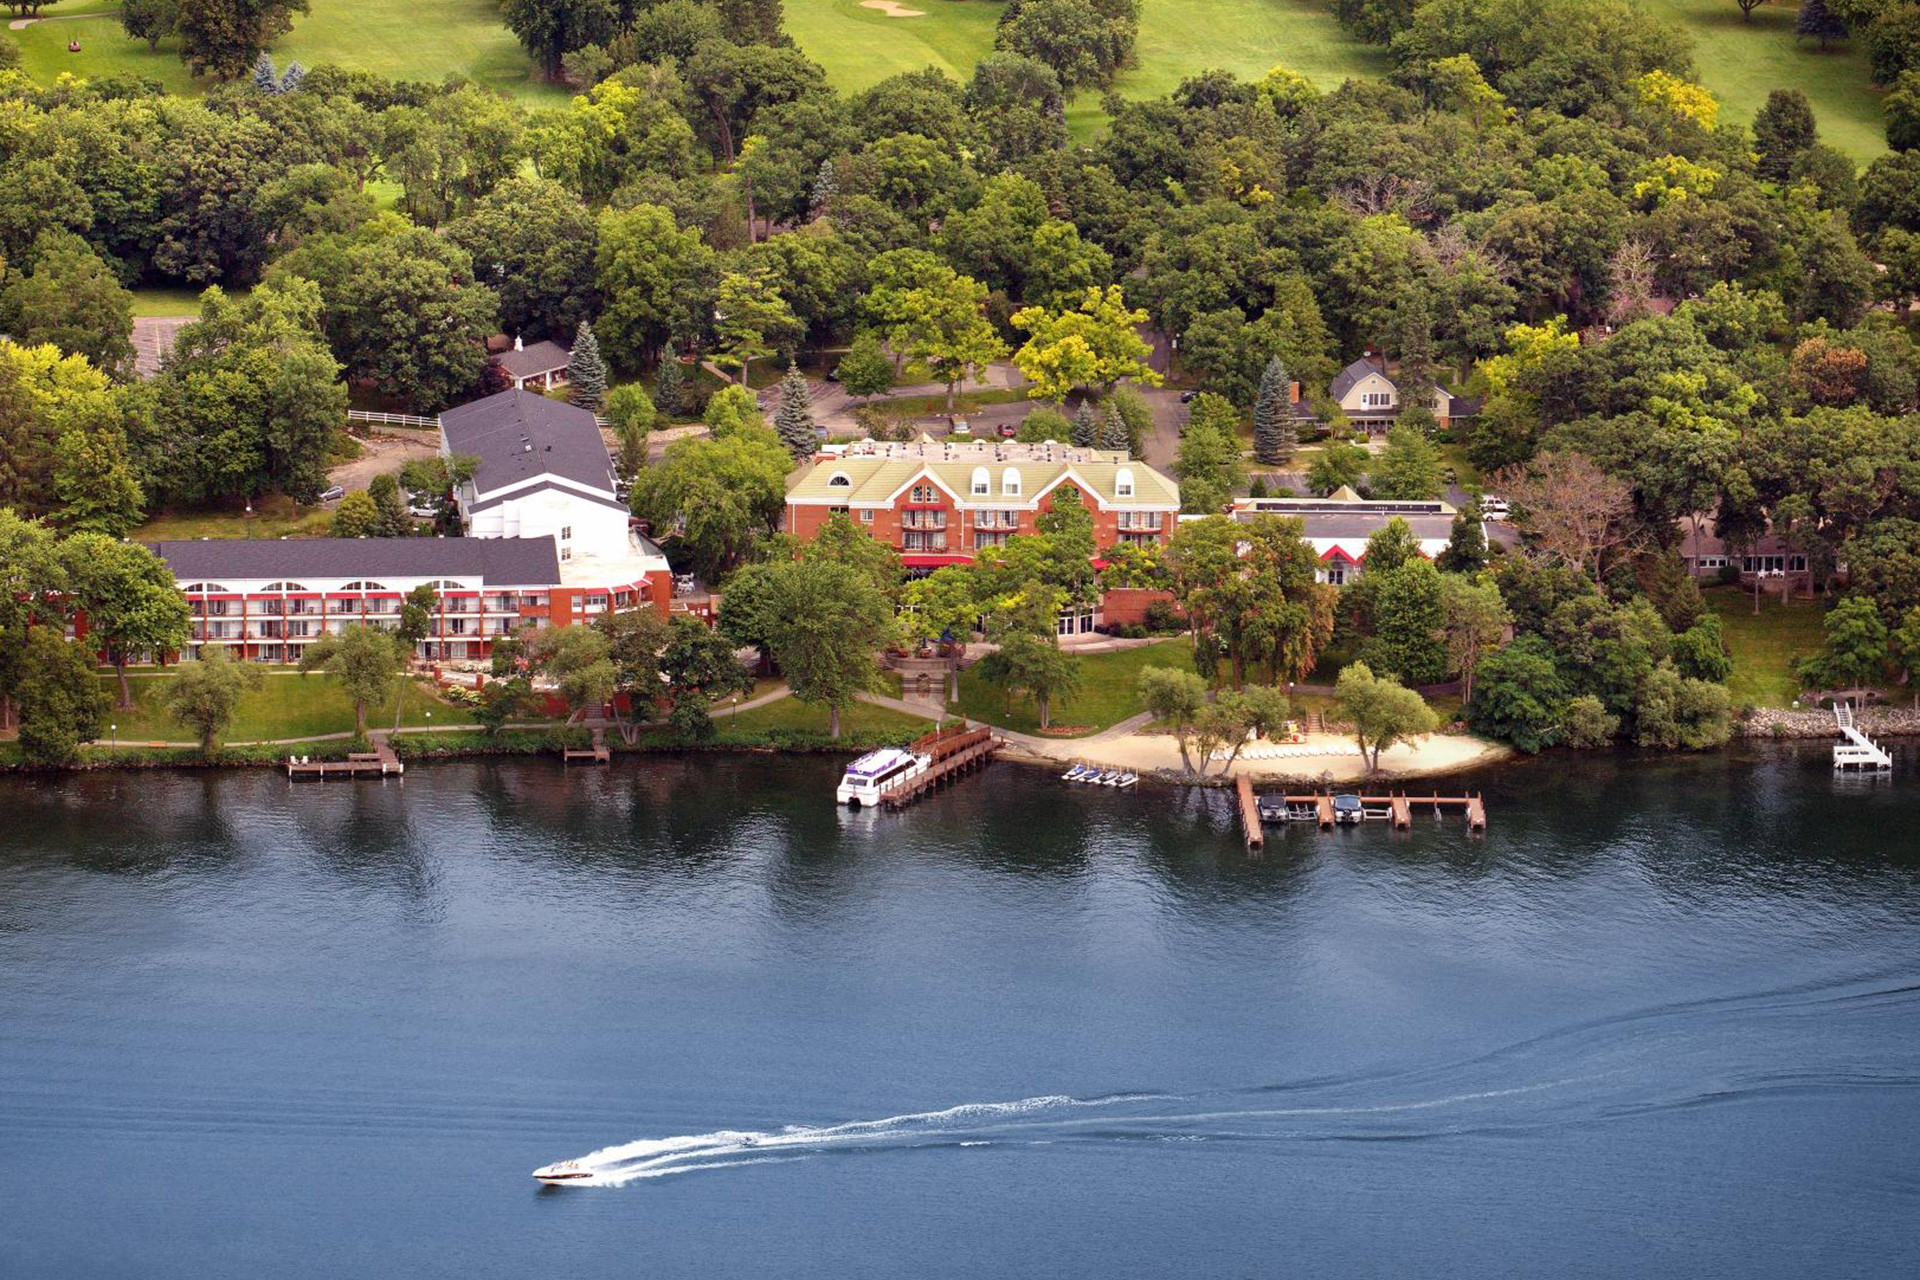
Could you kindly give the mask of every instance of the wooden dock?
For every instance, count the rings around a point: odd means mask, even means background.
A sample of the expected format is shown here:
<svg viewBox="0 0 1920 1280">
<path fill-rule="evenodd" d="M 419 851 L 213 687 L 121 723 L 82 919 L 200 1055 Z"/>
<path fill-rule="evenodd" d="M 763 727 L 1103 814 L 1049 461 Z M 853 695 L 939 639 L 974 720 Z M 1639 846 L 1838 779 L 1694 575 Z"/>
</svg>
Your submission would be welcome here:
<svg viewBox="0 0 1920 1280">
<path fill-rule="evenodd" d="M 1247 776 L 1243 774 L 1236 777 L 1235 784 L 1239 816 L 1247 849 L 1257 851 L 1263 847 L 1264 839 L 1262 820 L 1251 782 Z"/>
<path fill-rule="evenodd" d="M 330 778 L 366 775 L 384 776 L 404 774 L 404 765 L 384 740 L 376 741 L 372 751 L 349 753 L 344 761 L 303 761 L 296 757 L 289 757 L 287 764 L 289 780 L 308 779 L 326 780 Z"/>
<path fill-rule="evenodd" d="M 1486 806 L 1479 793 L 1457 796 L 1433 794 L 1419 796 L 1396 792 L 1384 795 L 1359 795 L 1363 812 L 1376 819 L 1384 816 L 1395 829 L 1405 830 L 1411 827 L 1414 813 L 1419 808 L 1431 808 L 1436 818 L 1450 811 L 1459 811 L 1464 815 L 1469 831 L 1484 832 L 1487 826 Z M 1320 829 L 1331 830 L 1337 825 L 1331 793 L 1299 795 L 1284 795 L 1281 799 L 1288 808 L 1300 807 L 1313 810 Z"/>
<path fill-rule="evenodd" d="M 908 747 L 909 752 L 931 756 L 931 763 L 927 771 L 884 792 L 880 801 L 886 808 L 896 809 L 912 803 L 924 795 L 990 762 L 1002 744 L 988 728 L 970 729 L 963 727 L 936 731 L 917 740 Z"/>
<path fill-rule="evenodd" d="M 592 742 L 588 748 L 580 749 L 562 748 L 563 764 L 586 763 L 605 765 L 610 764 L 610 752 L 605 743 L 604 730 L 595 728 L 592 735 Z"/>
</svg>

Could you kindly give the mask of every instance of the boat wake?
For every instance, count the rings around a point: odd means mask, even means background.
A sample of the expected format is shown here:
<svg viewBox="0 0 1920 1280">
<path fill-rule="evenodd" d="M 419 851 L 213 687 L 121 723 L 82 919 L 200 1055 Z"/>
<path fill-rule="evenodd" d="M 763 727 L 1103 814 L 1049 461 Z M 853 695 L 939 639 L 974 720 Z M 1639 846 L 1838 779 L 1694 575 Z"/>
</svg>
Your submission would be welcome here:
<svg viewBox="0 0 1920 1280">
<path fill-rule="evenodd" d="M 568 1185 L 611 1187 L 678 1174 L 850 1154 L 1122 1142 L 1385 1142 L 1518 1134 L 1627 1120 L 1652 1113 L 1844 1090 L 1920 1090 L 1920 1052 L 1886 1057 L 1884 1036 L 1850 1037 L 1853 1020 L 1908 1019 L 1920 1004 L 1920 985 L 1883 978 L 1695 1001 L 1594 1020 L 1464 1058 L 1403 1068 L 1195 1093 L 1133 1092 L 1083 1098 L 1054 1094 L 818 1126 L 791 1125 L 775 1130 L 729 1129 L 632 1141 L 576 1158 L 589 1176 Z M 1814 1042 L 1795 1034 L 1796 1053 L 1774 1039 L 1797 1030 L 1818 1016 L 1822 1034 Z"/>
</svg>

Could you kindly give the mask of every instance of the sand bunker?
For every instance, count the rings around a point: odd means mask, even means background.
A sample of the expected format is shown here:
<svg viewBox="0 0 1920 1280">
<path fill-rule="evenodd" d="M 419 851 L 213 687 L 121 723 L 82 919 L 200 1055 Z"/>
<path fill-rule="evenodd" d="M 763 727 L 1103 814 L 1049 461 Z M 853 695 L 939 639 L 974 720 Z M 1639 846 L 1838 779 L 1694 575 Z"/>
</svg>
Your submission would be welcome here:
<svg viewBox="0 0 1920 1280">
<path fill-rule="evenodd" d="M 878 11 L 889 18 L 908 18 L 925 16 L 924 11 L 907 8 L 893 0 L 860 0 L 861 7 Z"/>
</svg>

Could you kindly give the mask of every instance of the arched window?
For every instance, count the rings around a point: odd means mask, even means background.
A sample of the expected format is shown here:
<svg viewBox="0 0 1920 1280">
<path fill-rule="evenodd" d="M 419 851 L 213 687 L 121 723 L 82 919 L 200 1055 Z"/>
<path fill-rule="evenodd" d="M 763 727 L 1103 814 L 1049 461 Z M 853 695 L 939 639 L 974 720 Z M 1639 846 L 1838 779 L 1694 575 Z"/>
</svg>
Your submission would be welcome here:
<svg viewBox="0 0 1920 1280">
<path fill-rule="evenodd" d="M 290 581 L 269 583 L 263 590 L 264 593 L 289 592 L 304 592 L 309 589 L 302 584 Z"/>
<path fill-rule="evenodd" d="M 471 589 L 456 580 L 436 580 L 432 585 L 437 590 L 466 590 Z"/>
<path fill-rule="evenodd" d="M 358 591 L 383 591 L 388 589 L 385 585 L 375 581 L 368 580 L 364 581 L 356 581 L 347 583 L 341 590 L 349 592 Z"/>
<path fill-rule="evenodd" d="M 1021 476 L 1017 468 L 1009 466 L 1003 470 L 1001 489 L 1004 496 L 1016 497 L 1021 495 L 1022 487 Z"/>
<path fill-rule="evenodd" d="M 229 588 L 221 584 L 209 582 L 199 582 L 190 584 L 181 589 L 183 594 L 232 594 Z"/>
<path fill-rule="evenodd" d="M 990 474 L 988 469 L 984 466 L 974 468 L 972 472 L 970 489 L 973 496 L 987 496 L 990 492 Z"/>
<path fill-rule="evenodd" d="M 834 472 L 827 482 L 830 487 L 851 487 L 851 480 L 849 474 L 842 472 Z"/>
<path fill-rule="evenodd" d="M 1134 474 L 1130 468 L 1122 468 L 1117 471 L 1115 483 L 1116 497 L 1131 497 L 1135 495 L 1135 479 Z"/>
</svg>

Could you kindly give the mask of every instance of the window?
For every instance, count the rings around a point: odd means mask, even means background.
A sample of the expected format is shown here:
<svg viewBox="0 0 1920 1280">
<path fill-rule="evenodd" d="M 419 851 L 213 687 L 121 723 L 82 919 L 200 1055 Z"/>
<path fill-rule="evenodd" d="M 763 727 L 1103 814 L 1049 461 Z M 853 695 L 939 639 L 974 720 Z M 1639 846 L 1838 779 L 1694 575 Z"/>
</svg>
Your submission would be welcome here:
<svg viewBox="0 0 1920 1280">
<path fill-rule="evenodd" d="M 356 581 L 347 583 L 341 590 L 347 592 L 370 591 L 382 591 L 390 589 L 383 584 L 376 581 L 368 580 L 364 581 Z"/>
<path fill-rule="evenodd" d="M 917 485 L 912 488 L 910 495 L 910 500 L 915 503 L 931 503 L 937 501 L 937 494 L 933 485 Z"/>
<path fill-rule="evenodd" d="M 908 551 L 933 552 L 945 552 L 947 544 L 945 531 L 933 532 L 916 532 L 910 531 L 904 534 L 904 549 Z"/>
<path fill-rule="evenodd" d="M 990 473 L 986 467 L 975 467 L 972 472 L 970 490 L 972 496 L 987 496 L 990 492 L 991 482 Z"/>
<path fill-rule="evenodd" d="M 1005 545 L 1011 535 L 1007 531 L 999 530 L 975 529 L 973 546 L 977 549 Z"/>
<path fill-rule="evenodd" d="M 902 512 L 902 526 L 907 529 L 944 529 L 947 525 L 947 513 L 943 511 L 910 510 Z"/>
<path fill-rule="evenodd" d="M 288 592 L 303 592 L 309 589 L 302 584 L 289 581 L 269 583 L 263 590 L 267 593 Z M 189 592 L 196 588 L 188 588 Z"/>
<path fill-rule="evenodd" d="M 835 472 L 827 482 L 829 487 L 851 487 L 851 477 L 845 472 Z"/>
<path fill-rule="evenodd" d="M 562 526 L 560 530 L 559 537 L 561 541 L 570 541 L 572 532 L 571 526 Z"/>
<path fill-rule="evenodd" d="M 591 594 L 586 597 L 586 607 L 591 610 L 603 610 L 607 607 L 608 599 L 605 594 Z"/>
<path fill-rule="evenodd" d="M 1020 496 L 1022 491 L 1022 484 L 1021 475 L 1015 467 L 1008 467 L 1003 470 L 1001 488 L 1002 496 Z"/>
<path fill-rule="evenodd" d="M 1326 581 L 1330 584 L 1338 586 L 1346 582 L 1347 573 L 1345 565 L 1333 564 L 1326 569 Z"/>
<path fill-rule="evenodd" d="M 1129 468 L 1120 468 L 1116 474 L 1115 486 L 1116 496 L 1121 497 L 1131 497 L 1135 495 L 1135 477 L 1133 471 Z"/>
<path fill-rule="evenodd" d="M 570 561 L 572 554 L 571 548 L 563 546 L 559 552 L 559 560 L 563 562 Z"/>
<path fill-rule="evenodd" d="M 1019 521 L 1019 514 L 1016 510 L 1004 509 L 983 509 L 975 513 L 975 527 L 981 529 L 1004 530 L 1017 530 Z"/>
<path fill-rule="evenodd" d="M 870 508 L 860 510 L 859 516 L 862 523 L 870 524 L 874 522 L 875 516 L 874 510 Z"/>
<path fill-rule="evenodd" d="M 829 519 L 848 515 L 848 508 L 844 506 L 829 506 L 828 511 Z"/>
</svg>

